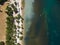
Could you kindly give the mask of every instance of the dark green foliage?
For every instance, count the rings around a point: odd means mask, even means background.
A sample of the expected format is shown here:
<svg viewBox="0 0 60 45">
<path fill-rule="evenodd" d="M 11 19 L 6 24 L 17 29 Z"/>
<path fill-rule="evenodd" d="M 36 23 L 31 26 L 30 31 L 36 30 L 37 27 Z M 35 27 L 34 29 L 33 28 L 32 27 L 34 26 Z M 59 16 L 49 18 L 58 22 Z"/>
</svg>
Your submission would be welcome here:
<svg viewBox="0 0 60 45">
<path fill-rule="evenodd" d="M 19 28 L 20 28 L 20 26 L 16 26 Z"/>
<path fill-rule="evenodd" d="M 10 17 L 5 18 L 12 23 L 14 22 L 14 20 L 13 16 L 8 16 Z"/>
<path fill-rule="evenodd" d="M 13 28 L 16 29 L 16 25 L 13 25 Z"/>
<path fill-rule="evenodd" d="M 23 23 L 23 20 L 20 21 Z"/>
<path fill-rule="evenodd" d="M 14 18 L 19 20 L 21 17 L 22 20 L 21 21 L 23 24 L 23 20 L 24 20 L 22 16 L 19 14 L 17 14 L 19 15 Z"/>
<path fill-rule="evenodd" d="M 0 45 L 4 45 L 6 44 L 2 41 L 1 40 Z"/>
<path fill-rule="evenodd" d="M 11 5 L 13 9 L 15 7 L 12 3 Z"/>
<path fill-rule="evenodd" d="M 19 25 L 20 21 L 18 20 L 16 20 Z"/>
<path fill-rule="evenodd" d="M 20 34 L 23 34 L 23 32 L 20 32 Z"/>
<path fill-rule="evenodd" d="M 23 27 L 20 28 L 25 29 Z"/>
<path fill-rule="evenodd" d="M 15 13 L 17 13 L 18 12 L 16 6 L 14 9 Z"/>
<path fill-rule="evenodd" d="M 19 13 L 18 16 L 17 16 L 14 18 L 19 20 L 21 17 Z"/>
<path fill-rule="evenodd" d="M 8 1 L 6 0 L 0 0 L 0 4 L 3 5 L 5 1 Z"/>
<path fill-rule="evenodd" d="M 18 15 L 18 19 L 22 18 L 20 19 L 24 20 L 22 16 L 21 17 L 19 13 Z"/>
<path fill-rule="evenodd" d="M 23 36 L 22 37 L 21 35 L 20 40 L 23 40 Z"/>
<path fill-rule="evenodd" d="M 12 8 L 7 6 L 6 11 L 7 9 L 6 13 L 10 16 L 14 15 L 13 14 L 13 10 L 11 9 Z"/>
<path fill-rule="evenodd" d="M 18 19 L 22 18 L 21 17 L 19 13 L 18 15 Z"/>
<path fill-rule="evenodd" d="M 18 43 L 17 45 L 22 45 Z"/>
<path fill-rule="evenodd" d="M 14 17 L 11 16 L 7 17 L 7 23 L 6 21 L 7 25 L 7 28 L 6 33 L 7 31 L 6 36 L 6 45 L 12 45 L 13 44 L 13 40 L 12 39 L 14 31 L 13 30 L 13 18 Z"/>
<path fill-rule="evenodd" d="M 17 36 L 18 38 L 20 37 L 18 36 Z"/>
<path fill-rule="evenodd" d="M 14 23 L 14 19 L 12 13 L 12 11 L 10 7 L 7 7 L 8 13 L 8 17 L 6 19 L 8 20 L 6 21 L 7 25 L 6 30 L 7 28 L 6 33 L 6 45 L 15 45 L 13 41 L 13 36 L 14 32 L 13 27 Z"/>
<path fill-rule="evenodd" d="M 11 41 L 6 41 L 6 45 L 16 45 Z"/>
<path fill-rule="evenodd" d="M 11 5 L 15 13 L 17 13 L 18 12 L 16 7 L 12 4 Z"/>
<path fill-rule="evenodd" d="M 15 3 L 14 1 L 15 5 L 17 5 L 16 1 Z"/>
<path fill-rule="evenodd" d="M 21 15 L 21 19 L 24 20 L 24 19 Z"/>
</svg>

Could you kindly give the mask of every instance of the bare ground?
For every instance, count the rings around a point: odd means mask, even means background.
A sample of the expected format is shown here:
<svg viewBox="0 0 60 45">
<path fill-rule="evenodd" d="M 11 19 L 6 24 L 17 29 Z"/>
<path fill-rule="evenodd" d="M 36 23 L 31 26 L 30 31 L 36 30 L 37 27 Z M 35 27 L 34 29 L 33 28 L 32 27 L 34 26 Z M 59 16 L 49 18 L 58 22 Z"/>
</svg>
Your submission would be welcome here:
<svg viewBox="0 0 60 45">
<path fill-rule="evenodd" d="M 0 12 L 0 41 L 4 41 L 5 43 L 6 39 L 6 21 L 7 13 L 6 15 L 5 10 L 8 4 L 6 3 L 3 4 L 5 5 L 0 6 L 0 10 L 2 10 L 2 12 Z"/>
</svg>

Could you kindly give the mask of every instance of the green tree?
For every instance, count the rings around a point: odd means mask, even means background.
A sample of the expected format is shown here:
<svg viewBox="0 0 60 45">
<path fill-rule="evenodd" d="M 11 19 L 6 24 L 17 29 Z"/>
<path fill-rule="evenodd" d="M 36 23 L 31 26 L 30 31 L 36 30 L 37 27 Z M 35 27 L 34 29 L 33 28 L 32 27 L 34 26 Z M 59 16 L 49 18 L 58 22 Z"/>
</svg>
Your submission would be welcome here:
<svg viewBox="0 0 60 45">
<path fill-rule="evenodd" d="M 2 41 L 1 40 L 0 45 L 4 45 L 6 44 Z"/>
<path fill-rule="evenodd" d="M 4 4 L 5 1 L 8 1 L 6 0 L 0 0 L 0 4 Z"/>
<path fill-rule="evenodd" d="M 17 45 L 22 45 L 18 43 Z"/>
<path fill-rule="evenodd" d="M 11 5 L 15 13 L 17 13 L 18 12 L 16 7 L 12 4 Z"/>
<path fill-rule="evenodd" d="M 20 40 L 23 40 L 23 36 L 22 37 L 21 35 Z"/>
<path fill-rule="evenodd" d="M 6 11 L 7 9 L 6 13 L 10 16 L 13 16 L 13 9 L 12 11 L 11 7 L 7 6 Z"/>
<path fill-rule="evenodd" d="M 19 24 L 21 22 L 18 20 L 15 21 Z"/>
</svg>

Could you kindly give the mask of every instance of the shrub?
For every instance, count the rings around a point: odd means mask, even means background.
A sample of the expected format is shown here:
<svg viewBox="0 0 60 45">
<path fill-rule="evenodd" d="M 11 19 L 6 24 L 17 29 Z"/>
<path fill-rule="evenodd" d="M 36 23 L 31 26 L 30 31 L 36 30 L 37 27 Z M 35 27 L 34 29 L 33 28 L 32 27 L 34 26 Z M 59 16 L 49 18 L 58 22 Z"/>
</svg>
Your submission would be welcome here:
<svg viewBox="0 0 60 45">
<path fill-rule="evenodd" d="M 20 34 L 23 34 L 21 31 Z"/>
<path fill-rule="evenodd" d="M 22 45 L 19 43 L 17 43 L 17 45 Z"/>
<path fill-rule="evenodd" d="M 16 26 L 19 28 L 20 28 L 20 26 Z"/>
<path fill-rule="evenodd" d="M 21 17 L 19 13 L 18 15 L 18 19 L 22 18 Z"/>
<path fill-rule="evenodd" d="M 16 25 L 13 25 L 13 28 L 16 29 Z"/>
<path fill-rule="evenodd" d="M 14 23 L 13 25 L 14 21 L 14 20 L 13 16 L 9 16 L 6 18 L 7 20 L 6 24 L 7 22 L 7 26 L 6 30 L 7 28 L 6 33 L 6 45 L 15 45 L 12 39 L 14 31 L 13 28 Z"/>
<path fill-rule="evenodd" d="M 19 34 L 17 37 L 19 38 Z"/>
<path fill-rule="evenodd" d="M 5 1 L 8 1 L 6 0 L 0 0 L 0 4 L 3 5 Z"/>
<path fill-rule="evenodd" d="M 23 23 L 23 20 L 20 21 Z"/>
<path fill-rule="evenodd" d="M 11 5 L 15 13 L 17 13 L 18 12 L 16 7 L 12 4 Z"/>
<path fill-rule="evenodd" d="M 21 41 L 23 38 L 23 36 L 21 36 L 20 39 Z"/>
<path fill-rule="evenodd" d="M 25 29 L 23 27 L 20 28 Z"/>
<path fill-rule="evenodd" d="M 14 18 L 19 20 L 21 17 L 19 13 L 15 18 L 14 16 Z"/>
<path fill-rule="evenodd" d="M 18 20 L 15 21 L 19 24 L 21 22 Z"/>
<path fill-rule="evenodd" d="M 7 9 L 6 13 L 10 16 L 13 16 L 13 10 L 11 9 L 12 8 L 7 6 L 6 11 Z"/>
<path fill-rule="evenodd" d="M 4 45 L 6 44 L 2 41 L 1 40 L 0 45 Z"/>
<path fill-rule="evenodd" d="M 14 1 L 15 5 L 17 5 L 16 1 L 15 3 Z"/>
</svg>

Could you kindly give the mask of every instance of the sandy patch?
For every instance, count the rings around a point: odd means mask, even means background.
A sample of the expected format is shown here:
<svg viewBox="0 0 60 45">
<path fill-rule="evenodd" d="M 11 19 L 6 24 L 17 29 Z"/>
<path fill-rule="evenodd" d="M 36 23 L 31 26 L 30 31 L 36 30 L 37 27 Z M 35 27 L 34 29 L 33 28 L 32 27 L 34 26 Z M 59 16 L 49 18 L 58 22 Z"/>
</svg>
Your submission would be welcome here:
<svg viewBox="0 0 60 45">
<path fill-rule="evenodd" d="M 8 4 L 5 3 L 4 5 L 0 6 L 0 10 L 1 8 L 2 12 L 0 12 L 0 41 L 4 41 L 5 43 L 6 39 L 6 21 L 7 13 L 6 15 L 5 10 Z"/>
</svg>

